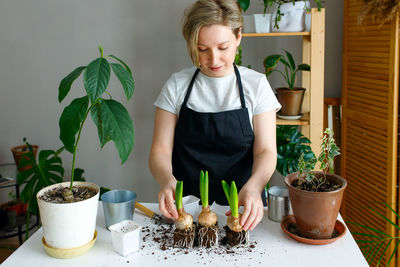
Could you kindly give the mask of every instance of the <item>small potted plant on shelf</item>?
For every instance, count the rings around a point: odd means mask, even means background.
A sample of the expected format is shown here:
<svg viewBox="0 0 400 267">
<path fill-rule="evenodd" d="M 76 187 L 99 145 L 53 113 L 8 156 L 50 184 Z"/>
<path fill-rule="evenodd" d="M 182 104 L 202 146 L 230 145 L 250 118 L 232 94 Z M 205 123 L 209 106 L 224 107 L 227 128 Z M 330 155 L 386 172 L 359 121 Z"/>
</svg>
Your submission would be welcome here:
<svg viewBox="0 0 400 267">
<path fill-rule="evenodd" d="M 279 72 L 283 77 L 287 83 L 287 87 L 275 89 L 279 101 L 282 107 L 279 114 L 285 116 L 299 116 L 304 96 L 305 88 L 295 87 L 296 81 L 296 76 L 299 71 L 310 71 L 310 66 L 307 64 L 301 64 L 296 67 L 294 60 L 292 56 L 289 52 L 285 50 L 286 56 L 285 59 L 284 55 L 276 54 L 268 56 L 264 59 L 264 63 L 265 71 L 267 77 L 273 72 Z M 280 61 L 284 65 L 285 71 L 283 72 L 280 70 L 274 69 Z"/>
<path fill-rule="evenodd" d="M 271 29 L 274 32 L 295 32 L 304 31 L 306 27 L 306 12 L 310 12 L 310 1 L 300 0 L 302 1 L 290 0 L 263 0 L 264 8 L 264 13 L 270 13 L 271 15 L 270 23 L 273 25 Z M 249 8 L 250 0 L 237 0 L 244 12 Z M 315 3 L 319 11 L 320 11 L 323 6 L 323 0 L 314 0 Z"/>
<path fill-rule="evenodd" d="M 84 96 L 73 100 L 63 111 L 59 121 L 60 131 L 60 138 L 66 150 L 72 154 L 71 180 L 68 182 L 51 185 L 40 190 L 36 195 L 43 227 L 45 246 L 65 250 L 77 248 L 91 243 L 95 236 L 96 219 L 100 189 L 97 185 L 87 182 L 77 182 L 76 170 L 75 166 L 76 162 L 77 148 L 84 124 L 89 114 L 90 114 L 98 130 L 101 147 L 112 140 L 118 150 L 122 163 L 126 161 L 133 147 L 134 140 L 133 125 L 131 118 L 125 107 L 116 100 L 102 98 L 103 94 L 111 95 L 107 89 L 110 77 L 111 68 L 121 83 L 128 100 L 132 97 L 134 84 L 130 68 L 120 59 L 112 55 L 103 57 L 103 48 L 99 45 L 100 57 L 94 60 L 86 66 L 78 67 L 63 79 L 60 83 L 58 101 L 62 101 L 70 91 L 72 83 L 83 73 L 83 81 L 86 92 Z M 43 160 L 53 156 L 51 152 L 43 153 Z M 114 59 L 120 63 L 109 63 L 107 58 Z M 61 172 L 61 167 L 53 167 L 57 170 Z M 35 186 L 28 181 L 27 186 Z M 56 158 L 51 162 L 60 162 Z M 38 181 L 43 184 L 43 181 Z"/>
<path fill-rule="evenodd" d="M 21 166 L 20 162 L 22 158 L 26 158 L 28 155 L 29 151 L 27 143 L 25 136 L 23 139 L 24 145 L 16 146 L 11 149 L 17 168 L 19 172 L 26 170 L 32 167 L 33 166 L 28 165 L 24 166 Z M 36 157 L 38 149 L 38 145 L 31 145 L 33 153 L 33 156 Z"/>
<path fill-rule="evenodd" d="M 217 222 L 217 216 L 214 212 L 210 210 L 210 207 L 208 201 L 208 194 L 209 182 L 208 171 L 201 171 L 200 176 L 200 194 L 202 205 L 202 210 L 198 217 L 198 225 L 199 223 L 198 235 L 199 245 L 208 248 L 218 246 L 218 227 L 216 226 Z"/>
<path fill-rule="evenodd" d="M 299 160 L 298 172 L 292 173 L 285 177 L 285 183 L 289 190 L 290 200 L 299 233 L 302 237 L 314 239 L 330 239 L 332 235 L 341 203 L 344 190 L 347 184 L 345 179 L 337 175 L 327 172 L 332 170 L 334 157 L 339 154 L 339 149 L 336 145 L 333 136 L 333 131 L 328 128 L 325 131 L 321 146 L 321 153 L 318 158 L 318 162 L 320 162 L 320 168 L 324 171 L 313 171 L 316 162 L 316 158 L 305 161 L 303 154 Z"/>
<path fill-rule="evenodd" d="M 187 248 L 193 248 L 193 245 L 195 237 L 195 227 L 193 223 L 193 217 L 190 213 L 185 212 L 182 200 L 183 188 L 183 181 L 177 181 L 175 193 L 175 201 L 176 207 L 178 214 L 178 218 L 175 222 L 175 230 L 173 234 L 173 243 L 174 247 Z"/>
<path fill-rule="evenodd" d="M 241 244 L 246 245 L 249 241 L 249 235 L 248 231 L 244 231 L 240 223 L 240 219 L 242 215 L 239 213 L 238 198 L 237 188 L 233 180 L 230 187 L 223 179 L 222 181 L 222 186 L 229 205 L 231 212 L 227 219 L 227 224 L 224 228 L 226 232 L 226 236 L 228 243 L 232 246 L 236 246 Z"/>
</svg>

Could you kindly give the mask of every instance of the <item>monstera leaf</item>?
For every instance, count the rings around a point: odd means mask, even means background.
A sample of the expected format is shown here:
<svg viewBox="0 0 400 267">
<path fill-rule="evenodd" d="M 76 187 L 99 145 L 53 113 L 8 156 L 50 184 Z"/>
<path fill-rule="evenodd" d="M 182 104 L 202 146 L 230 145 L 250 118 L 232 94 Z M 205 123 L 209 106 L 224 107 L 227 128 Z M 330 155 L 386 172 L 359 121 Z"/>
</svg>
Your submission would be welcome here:
<svg viewBox="0 0 400 267">
<path fill-rule="evenodd" d="M 56 151 L 50 150 L 41 150 L 37 162 L 30 145 L 28 145 L 29 151 L 24 158 L 21 159 L 21 166 L 32 166 L 32 167 L 18 174 L 17 179 L 18 185 L 26 184 L 20 195 L 21 200 L 28 205 L 28 210 L 34 214 L 38 214 L 38 206 L 36 196 L 37 193 L 43 188 L 56 183 L 60 183 L 63 181 L 64 169 L 62 166 L 62 159 L 58 156 L 64 149 L 64 147 Z"/>
<path fill-rule="evenodd" d="M 299 132 L 297 126 L 281 125 L 277 125 L 277 133 L 276 137 L 277 141 L 277 165 L 276 169 L 284 176 L 288 175 L 290 173 L 298 171 L 298 160 L 303 153 L 305 161 L 309 161 L 316 158 L 310 147 L 310 140 Z"/>
</svg>

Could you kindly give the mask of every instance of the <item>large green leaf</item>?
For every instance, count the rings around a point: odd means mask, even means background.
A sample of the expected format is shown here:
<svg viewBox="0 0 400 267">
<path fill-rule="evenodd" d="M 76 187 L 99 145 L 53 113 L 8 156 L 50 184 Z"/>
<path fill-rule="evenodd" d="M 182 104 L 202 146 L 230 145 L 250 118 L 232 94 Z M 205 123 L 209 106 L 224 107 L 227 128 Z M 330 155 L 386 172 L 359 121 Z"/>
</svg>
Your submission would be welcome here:
<svg viewBox="0 0 400 267">
<path fill-rule="evenodd" d="M 37 205 L 36 194 L 43 188 L 52 184 L 59 183 L 63 181 L 64 170 L 62 166 L 62 161 L 58 154 L 52 150 L 42 150 L 39 154 L 39 160 L 37 163 L 32 152 L 32 157 L 26 157 L 21 159 L 21 163 L 25 165 L 31 165 L 33 168 L 20 172 L 17 176 L 17 181 L 19 185 L 25 184 L 25 186 L 21 193 L 20 197 L 23 202 L 28 204 L 28 210 L 33 213 L 37 214 L 38 207 Z"/>
<path fill-rule="evenodd" d="M 85 88 L 88 95 L 93 104 L 106 90 L 109 82 L 110 76 L 110 66 L 106 59 L 101 57 L 92 61 L 87 67 L 84 73 L 83 79 Z"/>
<path fill-rule="evenodd" d="M 86 67 L 87 66 L 82 66 L 77 68 L 64 78 L 63 79 L 60 84 L 59 87 L 59 91 L 58 98 L 59 102 L 63 102 L 62 101 L 66 96 L 70 90 L 72 83 L 79 77 L 81 73 Z"/>
<path fill-rule="evenodd" d="M 59 121 L 60 133 L 60 138 L 63 143 L 65 147 L 69 152 L 73 153 L 75 142 L 75 136 L 79 130 L 81 123 L 85 117 L 89 104 L 87 95 L 83 97 L 74 99 L 69 106 L 65 107 L 65 108 L 61 116 Z"/>
<path fill-rule="evenodd" d="M 250 0 L 238 0 L 238 2 L 243 11 L 245 11 L 249 8 L 250 2 Z"/>
<path fill-rule="evenodd" d="M 286 55 L 288 60 L 289 61 L 291 70 L 294 71 L 296 69 L 293 57 L 292 56 L 286 49 L 285 51 Z"/>
<path fill-rule="evenodd" d="M 269 76 L 273 71 L 273 70 L 276 66 L 280 60 L 282 56 L 278 54 L 274 55 L 271 55 L 265 58 L 264 61 L 264 65 L 266 76 Z"/>
<path fill-rule="evenodd" d="M 125 67 L 128 72 L 132 75 L 132 72 L 128 65 L 122 60 L 119 58 L 113 55 L 108 55 L 108 57 L 110 57 L 118 61 Z"/>
<path fill-rule="evenodd" d="M 130 99 L 133 94 L 134 90 L 134 81 L 132 75 L 120 64 L 114 63 L 112 63 L 110 64 L 113 70 L 113 71 L 121 83 L 122 85 L 128 100 Z"/>
<path fill-rule="evenodd" d="M 102 146 L 111 139 L 114 143 L 117 149 L 122 162 L 121 164 L 125 162 L 133 148 L 134 140 L 134 127 L 130 115 L 124 106 L 115 100 L 101 100 L 95 105 L 91 111 L 92 117 L 98 129 L 99 138 Z"/>
<path fill-rule="evenodd" d="M 315 155 L 312 151 L 310 145 L 310 140 L 299 132 L 297 126 L 293 126 L 279 125 L 277 128 L 276 138 L 277 144 L 277 164 L 276 169 L 284 176 L 288 175 L 289 173 L 298 171 L 298 161 L 301 155 L 304 154 L 304 160 L 309 161 L 315 159 Z"/>
</svg>

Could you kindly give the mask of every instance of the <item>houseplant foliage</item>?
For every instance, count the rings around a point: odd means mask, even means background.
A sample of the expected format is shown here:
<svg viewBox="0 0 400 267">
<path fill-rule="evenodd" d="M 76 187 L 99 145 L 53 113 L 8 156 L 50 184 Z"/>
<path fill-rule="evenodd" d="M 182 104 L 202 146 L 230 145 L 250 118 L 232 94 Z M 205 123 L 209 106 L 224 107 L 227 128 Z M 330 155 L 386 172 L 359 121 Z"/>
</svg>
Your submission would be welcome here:
<svg viewBox="0 0 400 267">
<path fill-rule="evenodd" d="M 327 128 L 324 133 L 324 137 L 321 146 L 321 153 L 318 158 L 322 171 L 313 171 L 315 163 L 315 158 L 305 161 L 303 154 L 299 160 L 299 171 L 285 176 L 285 183 L 289 190 L 290 200 L 300 235 L 303 237 L 314 239 L 329 239 L 332 235 L 341 203 L 344 190 L 348 184 L 345 179 L 337 175 L 328 172 L 332 166 L 334 157 L 339 154 L 339 150 L 334 141 L 332 129 Z"/>
<path fill-rule="evenodd" d="M 94 60 L 86 66 L 81 66 L 77 68 L 64 78 L 60 83 L 58 99 L 60 104 L 70 91 L 72 83 L 78 78 L 83 70 L 83 81 L 86 92 L 85 96 L 73 100 L 63 111 L 59 121 L 60 131 L 60 138 L 64 145 L 67 151 L 73 154 L 72 169 L 70 188 L 72 188 L 75 168 L 75 164 L 77 148 L 82 130 L 89 113 L 97 127 L 101 148 L 110 141 L 113 141 L 118 151 L 122 164 L 126 161 L 133 148 L 134 140 L 134 127 L 130 116 L 126 108 L 117 101 L 112 99 L 111 95 L 107 89 L 110 77 L 111 68 L 121 83 L 128 101 L 134 93 L 134 82 L 130 68 L 120 59 L 113 55 L 109 55 L 103 58 L 103 48 L 99 45 L 100 57 Z M 120 63 L 108 63 L 107 58 L 114 59 Z M 104 99 L 102 94 L 107 94 L 111 99 Z"/>
<path fill-rule="evenodd" d="M 369 264 L 372 265 L 375 260 L 376 262 L 376 266 L 380 266 L 384 258 L 384 254 L 389 255 L 386 262 L 386 266 L 390 266 L 390 264 L 397 252 L 400 244 L 400 236 L 392 236 L 382 231 L 371 226 L 366 225 L 354 222 L 346 222 L 362 228 L 365 231 L 359 232 L 352 232 L 353 235 L 361 238 L 356 238 L 356 242 L 358 243 L 360 248 Z M 384 221 L 389 223 L 394 226 L 397 232 L 400 230 L 400 226 L 396 222 L 396 220 L 393 221 L 386 216 L 382 214 L 376 209 L 372 207 L 368 207 L 366 208 L 374 214 L 372 215 L 378 216 Z M 389 205 L 383 202 L 373 202 L 373 203 L 384 206 L 384 207 L 395 215 L 397 219 L 400 219 L 400 215 Z"/>
<path fill-rule="evenodd" d="M 304 88 L 295 87 L 298 71 L 310 71 L 310 66 L 307 64 L 301 64 L 296 67 L 296 65 L 292 55 L 287 51 L 285 49 L 285 55 L 275 54 L 268 56 L 264 59 L 264 65 L 265 71 L 267 78 L 272 72 L 277 72 L 281 74 L 287 84 L 287 87 L 275 89 L 277 94 L 277 97 L 282 106 L 280 112 L 282 115 L 295 116 L 300 112 L 305 90 Z M 279 62 L 284 66 L 284 72 L 280 70 L 276 69 Z"/>
<path fill-rule="evenodd" d="M 75 168 L 77 148 L 84 124 L 89 114 L 97 127 L 101 148 L 110 141 L 114 142 L 123 164 L 132 150 L 134 141 L 133 124 L 128 112 L 124 106 L 117 101 L 113 100 L 108 90 L 111 68 L 121 83 L 128 101 L 133 94 L 134 86 L 131 70 L 122 60 L 112 55 L 103 57 L 103 48 L 99 45 L 100 57 L 85 66 L 78 67 L 63 79 L 60 84 L 58 99 L 60 103 L 68 94 L 74 81 L 83 73 L 83 81 L 86 94 L 73 100 L 63 111 L 59 120 L 60 132 L 60 138 L 66 150 L 73 154 L 70 182 L 55 184 L 42 189 L 36 195 L 40 212 L 46 246 L 62 250 L 74 248 L 87 244 L 95 238 L 95 228 L 100 188 L 93 183 L 76 181 L 81 180 L 83 171 Z M 112 59 L 119 63 L 109 63 L 107 59 Z M 109 99 L 103 98 L 104 93 L 108 95 Z"/>
<path fill-rule="evenodd" d="M 296 1 L 297 0 L 263 0 L 264 9 L 264 13 L 266 12 L 267 8 L 272 7 L 270 6 L 276 5 L 276 14 L 274 22 L 274 27 L 279 29 L 278 22 L 281 21 L 283 15 L 285 14 L 281 11 L 280 6 L 281 8 L 282 4 L 289 3 L 293 3 L 294 6 Z M 238 2 L 243 11 L 245 11 L 249 8 L 250 4 L 250 0 L 238 0 Z M 317 6 L 319 11 L 321 10 L 325 1 L 321 0 L 314 0 L 314 1 Z M 306 0 L 302 1 L 306 2 Z"/>
<path fill-rule="evenodd" d="M 314 161 L 315 155 L 312 151 L 310 145 L 310 140 L 306 137 L 298 130 L 298 126 L 284 125 L 278 125 L 276 134 L 277 146 L 277 164 L 276 168 L 284 177 L 290 173 L 299 171 L 298 162 L 302 154 L 306 161 Z"/>
</svg>

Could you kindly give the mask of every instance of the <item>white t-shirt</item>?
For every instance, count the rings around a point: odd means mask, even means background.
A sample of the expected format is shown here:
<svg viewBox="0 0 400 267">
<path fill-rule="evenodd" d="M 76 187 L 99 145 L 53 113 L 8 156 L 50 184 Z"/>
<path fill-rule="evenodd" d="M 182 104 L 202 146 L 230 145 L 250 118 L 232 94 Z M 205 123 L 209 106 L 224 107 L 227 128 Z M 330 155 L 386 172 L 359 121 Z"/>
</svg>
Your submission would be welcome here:
<svg viewBox="0 0 400 267">
<path fill-rule="evenodd" d="M 217 112 L 240 109 L 241 105 L 239 91 L 236 76 L 234 72 L 227 76 L 219 78 L 206 76 L 200 72 L 197 76 L 187 103 L 187 107 L 197 112 Z M 238 66 L 242 82 L 245 101 L 249 114 L 250 122 L 252 126 L 252 116 L 271 110 L 279 111 L 281 107 L 274 94 L 264 74 L 255 71 L 242 66 Z M 184 100 L 187 90 L 196 68 L 186 68 L 172 75 L 164 85 L 154 104 L 157 107 L 178 115 Z"/>
</svg>

